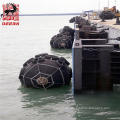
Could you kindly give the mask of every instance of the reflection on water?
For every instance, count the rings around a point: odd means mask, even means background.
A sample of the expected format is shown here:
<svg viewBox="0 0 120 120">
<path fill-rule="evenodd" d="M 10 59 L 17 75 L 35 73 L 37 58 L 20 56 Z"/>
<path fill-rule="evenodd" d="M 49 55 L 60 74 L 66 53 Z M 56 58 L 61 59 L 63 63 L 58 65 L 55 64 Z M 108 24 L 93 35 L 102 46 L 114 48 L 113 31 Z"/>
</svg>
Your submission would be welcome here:
<svg viewBox="0 0 120 120">
<path fill-rule="evenodd" d="M 39 107 L 43 107 L 41 106 L 45 107 L 43 106 L 53 104 L 58 104 L 65 101 L 65 100 L 69 100 L 69 99 L 73 98 L 71 94 L 70 96 L 71 92 L 71 86 L 67 87 L 61 87 L 61 89 L 57 88 L 47 90 L 43 89 L 35 89 L 31 88 L 27 89 L 29 88 L 24 88 L 22 87 L 19 89 L 23 95 L 23 97 L 21 101 L 25 104 L 23 106 L 24 108 L 37 107 L 35 106 Z"/>
<path fill-rule="evenodd" d="M 79 95 L 73 96 L 71 91 L 71 87 L 61 87 L 61 89 L 58 88 L 46 90 L 40 89 L 29 89 L 21 87 L 19 90 L 22 94 L 21 102 L 23 103 L 22 109 L 31 110 L 39 117 L 37 118 L 43 118 L 43 116 L 47 116 L 45 118 L 45 120 L 51 119 L 55 119 L 59 120 L 60 118 L 64 120 L 66 119 L 75 120 L 99 120 L 103 119 L 108 120 L 112 120 L 112 119 L 116 120 L 120 118 L 120 99 L 119 92 L 103 92 L 105 93 L 93 92 L 86 93 Z M 31 114 L 27 115 L 29 116 L 29 117 L 33 115 Z"/>
<path fill-rule="evenodd" d="M 22 88 L 24 87 L 19 88 L 19 90 L 22 94 L 21 103 L 22 101 L 23 105 L 22 108 L 28 110 L 32 110 L 36 115 L 38 120 L 38 118 L 39 118 L 47 120 L 52 119 L 67 119 L 74 120 L 74 107 L 73 107 L 75 103 L 73 97 L 71 93 L 71 86 L 67 87 L 64 87 L 52 89 L 47 90 L 39 89 L 32 89 Z M 29 117 L 33 115 L 29 114 Z"/>
</svg>

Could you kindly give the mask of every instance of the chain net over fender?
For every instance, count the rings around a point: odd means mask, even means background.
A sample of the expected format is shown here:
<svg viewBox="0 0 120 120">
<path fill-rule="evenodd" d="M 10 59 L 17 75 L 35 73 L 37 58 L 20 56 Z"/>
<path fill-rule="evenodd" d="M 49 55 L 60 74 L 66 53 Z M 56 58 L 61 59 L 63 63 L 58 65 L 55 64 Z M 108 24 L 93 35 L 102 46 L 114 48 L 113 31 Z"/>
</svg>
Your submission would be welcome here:
<svg viewBox="0 0 120 120">
<path fill-rule="evenodd" d="M 20 80 L 22 85 L 26 87 L 42 88 L 46 88 L 57 87 L 64 85 L 69 85 L 71 80 L 72 75 L 72 71 L 70 67 L 69 68 L 69 63 L 66 59 L 62 57 L 58 57 L 53 55 L 48 55 L 47 53 L 45 54 L 40 54 L 35 56 L 35 58 L 32 58 L 27 61 L 23 64 L 23 68 L 21 70 L 19 77 Z"/>
<path fill-rule="evenodd" d="M 63 49 L 71 49 L 73 44 L 74 38 L 74 30 L 68 26 L 64 26 L 64 28 L 59 31 L 59 34 L 55 35 L 51 38 L 50 44 L 52 48 Z"/>
</svg>

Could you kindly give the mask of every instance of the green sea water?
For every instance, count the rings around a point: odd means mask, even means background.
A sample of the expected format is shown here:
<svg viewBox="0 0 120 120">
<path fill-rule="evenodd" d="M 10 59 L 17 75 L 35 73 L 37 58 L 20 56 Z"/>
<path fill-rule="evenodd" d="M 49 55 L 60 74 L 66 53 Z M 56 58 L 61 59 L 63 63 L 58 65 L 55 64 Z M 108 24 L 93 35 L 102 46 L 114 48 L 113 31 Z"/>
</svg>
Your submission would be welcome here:
<svg viewBox="0 0 120 120">
<path fill-rule="evenodd" d="M 102 93 L 94 92 L 90 92 L 74 96 L 72 93 L 72 86 L 52 89 L 46 90 L 42 89 L 38 89 L 26 88 L 22 87 L 18 78 L 20 70 L 24 62 L 28 59 L 35 56 L 37 54 L 43 53 L 47 53 L 65 57 L 71 64 L 70 66 L 72 67 L 72 50 L 57 50 L 51 49 L 50 44 L 50 40 L 52 36 L 58 33 L 59 29 L 64 26 L 68 25 L 72 27 L 75 25 L 69 24 L 69 20 L 72 16 L 31 16 L 26 17 L 20 16 L 20 26 L 4 26 L 0 25 L 0 120 L 120 120 L 120 87 L 115 87 L 114 92 L 100 92 Z M 119 32 L 111 31 L 111 36 L 117 36 Z"/>
</svg>

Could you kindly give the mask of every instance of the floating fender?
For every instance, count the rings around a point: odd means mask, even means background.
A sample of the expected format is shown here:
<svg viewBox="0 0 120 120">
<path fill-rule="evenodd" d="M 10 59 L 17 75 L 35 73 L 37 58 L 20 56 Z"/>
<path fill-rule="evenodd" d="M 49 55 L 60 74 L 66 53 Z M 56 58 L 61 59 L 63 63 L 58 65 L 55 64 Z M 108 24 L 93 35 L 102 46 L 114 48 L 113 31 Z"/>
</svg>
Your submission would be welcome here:
<svg viewBox="0 0 120 120">
<path fill-rule="evenodd" d="M 70 23 L 74 23 L 75 21 L 75 17 L 71 18 L 69 21 Z"/>
<path fill-rule="evenodd" d="M 80 16 L 77 16 L 72 18 L 68 21 L 71 23 L 73 23 L 76 22 L 74 23 L 81 25 L 79 26 L 84 25 L 90 25 L 90 22 L 89 21 L 85 19 Z"/>
<path fill-rule="evenodd" d="M 73 40 L 74 40 L 70 35 L 68 36 L 64 36 L 64 35 L 60 37 L 58 36 L 51 39 L 50 44 L 52 48 L 63 49 L 71 49 L 72 48 Z"/>
<path fill-rule="evenodd" d="M 71 49 L 73 44 L 74 38 L 74 30 L 68 26 L 66 26 L 62 29 L 60 29 L 59 33 L 60 31 L 60 33 L 56 35 L 51 38 L 50 44 L 52 48 L 63 49 Z"/>
<path fill-rule="evenodd" d="M 69 66 L 69 62 L 64 58 L 62 57 L 58 57 L 53 55 L 49 55 L 46 53 L 44 54 L 40 54 L 35 56 L 35 58 L 32 58 L 27 61 L 23 64 L 23 67 L 20 72 L 19 78 L 22 85 L 26 87 L 40 88 L 44 88 L 59 87 L 65 85 L 69 85 L 71 80 L 72 74 L 72 70 Z"/>
</svg>

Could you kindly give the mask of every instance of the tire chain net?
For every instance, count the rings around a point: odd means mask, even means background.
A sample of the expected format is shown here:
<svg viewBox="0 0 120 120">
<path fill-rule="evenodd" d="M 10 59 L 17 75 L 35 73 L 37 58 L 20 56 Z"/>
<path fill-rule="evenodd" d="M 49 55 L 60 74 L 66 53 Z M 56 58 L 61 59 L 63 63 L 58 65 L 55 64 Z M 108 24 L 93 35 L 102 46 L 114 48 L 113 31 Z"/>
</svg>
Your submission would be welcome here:
<svg viewBox="0 0 120 120">
<path fill-rule="evenodd" d="M 60 33 L 52 37 L 50 43 L 51 47 L 54 48 L 63 49 L 61 48 L 66 49 L 71 49 L 73 44 L 74 38 L 74 30 L 71 28 L 67 26 L 65 26 L 61 31 Z"/>
<path fill-rule="evenodd" d="M 43 88 L 48 89 L 46 88 L 56 87 L 64 85 L 69 85 L 69 84 L 71 80 L 72 75 L 72 71 L 70 67 L 69 68 L 69 63 L 65 58 L 61 57 L 60 58 L 56 56 L 52 55 L 48 55 L 47 53 L 43 53 L 45 54 L 40 54 L 35 56 L 35 58 L 31 58 L 23 64 L 23 68 L 21 70 L 19 77 L 20 80 L 22 85 L 28 87 L 39 88 Z"/>
</svg>

